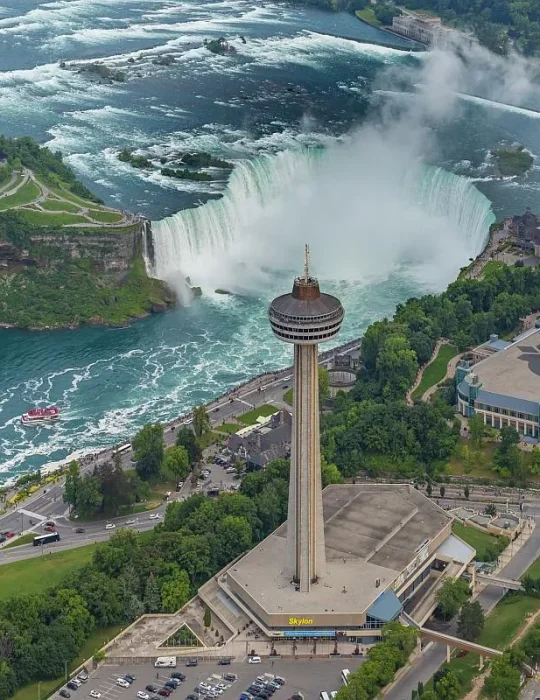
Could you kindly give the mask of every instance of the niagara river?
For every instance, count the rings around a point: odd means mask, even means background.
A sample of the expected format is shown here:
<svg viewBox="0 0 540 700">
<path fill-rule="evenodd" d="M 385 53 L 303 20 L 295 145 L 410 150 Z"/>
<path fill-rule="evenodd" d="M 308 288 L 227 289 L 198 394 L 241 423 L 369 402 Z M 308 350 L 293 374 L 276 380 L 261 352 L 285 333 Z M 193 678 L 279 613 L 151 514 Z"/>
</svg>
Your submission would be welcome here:
<svg viewBox="0 0 540 700">
<path fill-rule="evenodd" d="M 170 420 L 259 373 L 290 364 L 290 353 L 271 335 L 266 317 L 268 300 L 290 285 L 292 275 L 301 268 L 303 244 L 310 242 L 314 270 L 330 293 L 338 294 L 347 310 L 340 342 L 360 336 L 371 321 L 391 315 L 397 304 L 414 295 L 441 291 L 484 246 L 491 222 L 540 205 L 540 169 L 536 165 L 521 179 L 497 179 L 489 151 L 499 143 L 521 142 L 535 157 L 540 153 L 540 99 L 534 89 L 510 95 L 503 85 L 523 84 L 492 65 L 456 78 L 444 55 L 411 52 L 412 44 L 362 23 L 353 16 L 250 0 L 207 0 L 179 3 L 168 0 L 57 0 L 3 0 L 0 10 L 0 104 L 3 134 L 13 137 L 28 135 L 62 154 L 81 180 L 109 205 L 141 214 L 151 220 L 155 255 L 147 263 L 150 273 L 170 283 L 183 303 L 168 314 L 156 315 L 127 327 L 32 333 L 5 330 L 0 337 L 0 483 L 17 475 L 128 439 L 146 422 Z M 210 182 L 175 180 L 119 162 L 117 152 L 126 147 L 158 159 L 189 151 L 206 152 L 232 162 L 232 172 Z M 127 74 L 123 83 L 92 80 L 79 71 L 62 69 L 61 62 L 100 61 Z M 63 419 L 51 427 L 24 428 L 19 417 L 29 406 L 59 404 Z M 238 50 L 234 56 L 214 55 L 203 46 L 203 40 L 225 36 Z M 191 300 L 186 280 L 202 289 L 202 297 Z M 502 76 L 495 92 L 489 76 L 492 69 Z"/>
</svg>

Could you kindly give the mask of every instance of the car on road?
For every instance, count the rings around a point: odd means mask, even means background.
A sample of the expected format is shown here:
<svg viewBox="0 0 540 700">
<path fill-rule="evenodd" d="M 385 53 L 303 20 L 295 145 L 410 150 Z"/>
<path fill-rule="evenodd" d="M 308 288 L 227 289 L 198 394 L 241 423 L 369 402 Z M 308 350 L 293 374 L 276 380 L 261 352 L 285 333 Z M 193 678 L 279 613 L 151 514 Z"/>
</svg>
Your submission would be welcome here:
<svg viewBox="0 0 540 700">
<path fill-rule="evenodd" d="M 226 471 L 227 474 L 232 474 L 236 472 L 236 468 L 231 466 L 232 467 L 227 467 L 225 471 Z"/>
<path fill-rule="evenodd" d="M 151 684 L 150 684 L 146 686 L 146 691 L 150 692 L 151 693 L 156 693 L 158 689 L 157 687 Z"/>
<path fill-rule="evenodd" d="M 125 688 L 129 688 L 130 687 L 130 683 L 124 678 L 117 678 L 116 683 L 119 687 Z"/>
<path fill-rule="evenodd" d="M 150 514 L 149 519 L 150 520 L 155 520 L 160 518 L 160 514 L 158 513 L 153 513 L 155 514 Z"/>
<path fill-rule="evenodd" d="M 89 695 L 94 698 L 99 698 L 101 697 L 101 693 L 98 691 L 94 689 L 90 691 Z"/>
<path fill-rule="evenodd" d="M 71 696 L 71 694 L 66 689 L 62 689 L 59 691 L 59 695 L 64 698 L 70 698 Z"/>
<path fill-rule="evenodd" d="M 43 525 L 44 528 L 49 527 L 53 527 L 53 529 L 56 525 L 55 521 L 53 520 L 48 520 L 44 522 Z"/>
<path fill-rule="evenodd" d="M 248 663 L 251 664 L 257 664 L 261 663 L 261 657 L 256 655 L 252 656 L 251 655 L 248 659 Z"/>
<path fill-rule="evenodd" d="M 228 673 L 223 675 L 224 680 L 230 682 L 235 682 L 238 678 L 239 677 L 235 674 L 231 673 Z"/>
<path fill-rule="evenodd" d="M 132 525 L 136 523 L 137 521 L 137 519 L 130 519 L 125 522 L 125 525 Z"/>
<path fill-rule="evenodd" d="M 218 661 L 218 665 L 230 665 L 231 663 L 231 659 L 229 658 L 223 658 Z"/>
<path fill-rule="evenodd" d="M 142 700 L 149 700 L 150 697 L 149 694 L 143 691 L 138 691 L 137 694 L 137 698 L 139 698 Z"/>
<path fill-rule="evenodd" d="M 76 534 L 81 534 L 85 533 L 85 528 L 81 527 L 78 527 L 74 529 Z"/>
<path fill-rule="evenodd" d="M 186 666 L 189 667 L 193 667 L 198 665 L 198 659 L 196 658 L 191 658 L 186 662 Z"/>
<path fill-rule="evenodd" d="M 114 529 L 115 529 L 116 525 L 113 523 L 107 523 L 105 529 L 109 530 Z"/>
</svg>

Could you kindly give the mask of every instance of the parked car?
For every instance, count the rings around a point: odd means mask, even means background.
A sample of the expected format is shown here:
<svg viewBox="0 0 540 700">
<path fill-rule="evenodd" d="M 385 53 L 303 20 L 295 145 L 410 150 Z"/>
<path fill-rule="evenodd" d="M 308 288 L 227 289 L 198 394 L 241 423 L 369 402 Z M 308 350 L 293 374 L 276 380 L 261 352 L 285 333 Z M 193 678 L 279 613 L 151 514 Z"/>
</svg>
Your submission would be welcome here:
<svg viewBox="0 0 540 700">
<path fill-rule="evenodd" d="M 59 695 L 64 698 L 70 698 L 71 696 L 71 695 L 66 689 L 62 689 L 59 691 Z"/>
<path fill-rule="evenodd" d="M 6 538 L 9 539 L 15 537 L 15 533 L 10 531 L 9 531 L 5 533 L 4 533 Z"/>
<path fill-rule="evenodd" d="M 166 685 L 170 683 L 172 683 L 176 689 L 181 683 L 180 679 L 176 678 L 172 677 L 167 681 Z"/>
<path fill-rule="evenodd" d="M 150 697 L 149 694 L 143 691 L 138 691 L 137 694 L 137 698 L 139 698 L 142 700 L 149 700 Z"/>
<path fill-rule="evenodd" d="M 126 688 L 130 687 L 130 683 L 123 678 L 117 678 L 116 683 L 119 687 Z"/>
<path fill-rule="evenodd" d="M 186 700 L 198 700 L 196 695 L 193 694 L 189 694 L 186 698 Z"/>
<path fill-rule="evenodd" d="M 193 667 L 198 665 L 198 659 L 196 658 L 189 658 L 186 664 L 187 667 Z"/>
<path fill-rule="evenodd" d="M 109 530 L 114 529 L 115 529 L 116 525 L 113 523 L 107 523 L 105 529 Z"/>
<path fill-rule="evenodd" d="M 89 694 L 91 697 L 95 698 L 99 698 L 101 697 L 101 693 L 98 691 L 94 689 L 92 689 Z"/>
<path fill-rule="evenodd" d="M 72 681 L 69 681 L 66 685 L 66 687 L 70 689 L 75 691 L 78 690 L 78 685 Z"/>
<path fill-rule="evenodd" d="M 218 661 L 218 665 L 230 665 L 231 663 L 231 659 L 229 658 L 223 658 Z"/>
<path fill-rule="evenodd" d="M 256 655 L 254 656 L 250 656 L 248 659 L 248 663 L 251 664 L 257 664 L 261 663 L 261 657 Z"/>
<path fill-rule="evenodd" d="M 168 681 L 164 683 L 164 687 L 171 691 L 177 690 L 176 689 L 177 685 L 176 684 L 173 680 L 168 680 Z"/>
<path fill-rule="evenodd" d="M 180 672 L 174 672 L 172 673 L 171 674 L 171 678 L 175 678 L 181 680 L 179 681 L 184 681 L 186 677 L 185 674 L 184 674 Z"/>
<path fill-rule="evenodd" d="M 2 543 L 6 541 L 7 540 L 6 536 L 2 535 L 0 535 L 0 543 Z"/>
<path fill-rule="evenodd" d="M 163 697 L 169 697 L 171 693 L 171 692 L 169 689 L 165 688 L 161 688 L 158 692 L 158 696 L 159 695 Z"/>
<path fill-rule="evenodd" d="M 223 675 L 224 680 L 225 680 L 229 682 L 235 682 L 238 678 L 239 677 L 235 674 L 229 673 Z"/>
<path fill-rule="evenodd" d="M 126 674 L 124 677 L 124 679 L 128 681 L 130 684 L 134 682 L 136 679 L 136 677 L 131 674 Z"/>
<path fill-rule="evenodd" d="M 151 684 L 150 684 L 146 686 L 146 690 L 149 692 L 153 693 L 157 692 L 158 688 L 155 686 Z"/>
<path fill-rule="evenodd" d="M 75 533 L 80 534 L 85 533 L 85 528 L 81 527 L 77 527 L 76 529 L 75 527 Z"/>
</svg>

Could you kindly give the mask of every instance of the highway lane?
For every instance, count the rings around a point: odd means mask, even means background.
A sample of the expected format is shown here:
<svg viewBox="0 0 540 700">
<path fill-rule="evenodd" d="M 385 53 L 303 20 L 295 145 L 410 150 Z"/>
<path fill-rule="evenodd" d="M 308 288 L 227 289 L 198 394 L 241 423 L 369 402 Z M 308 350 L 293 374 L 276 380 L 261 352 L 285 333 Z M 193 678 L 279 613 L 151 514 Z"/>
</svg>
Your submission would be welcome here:
<svg viewBox="0 0 540 700">
<path fill-rule="evenodd" d="M 410 700 L 412 693 L 412 689 L 416 690 L 419 681 L 426 683 L 446 660 L 446 645 L 438 643 L 432 643 L 425 650 L 419 660 L 412 665 L 407 674 L 399 681 L 399 687 L 395 688 L 386 696 L 387 700 Z M 521 549 L 500 572 L 500 578 L 518 579 L 536 559 L 540 554 L 540 526 L 537 525 L 533 533 L 525 545 Z M 486 613 L 496 605 L 505 593 L 504 589 L 493 586 L 486 586 L 477 597 Z M 448 634 L 455 634 L 456 623 L 453 623 L 448 630 Z"/>
</svg>

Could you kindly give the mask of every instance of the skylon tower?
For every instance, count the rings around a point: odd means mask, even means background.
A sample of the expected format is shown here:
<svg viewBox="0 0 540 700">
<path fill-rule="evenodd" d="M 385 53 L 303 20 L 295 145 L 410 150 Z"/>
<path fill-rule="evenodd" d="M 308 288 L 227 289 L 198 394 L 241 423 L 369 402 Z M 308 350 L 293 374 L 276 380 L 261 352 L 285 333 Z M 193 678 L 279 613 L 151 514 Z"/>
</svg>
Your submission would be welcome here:
<svg viewBox="0 0 540 700">
<path fill-rule="evenodd" d="M 318 358 L 318 344 L 334 339 L 339 331 L 344 317 L 344 311 L 340 301 L 336 297 L 320 293 L 318 280 L 311 276 L 309 268 L 309 248 L 306 244 L 304 273 L 294 280 L 292 293 L 280 296 L 273 300 L 269 309 L 269 318 L 274 334 L 282 341 L 294 344 L 294 400 L 292 430 L 291 463 L 288 514 L 286 558 L 284 572 L 301 592 L 309 592 L 311 585 L 326 572 L 324 526 L 322 499 L 320 452 Z"/>
</svg>

